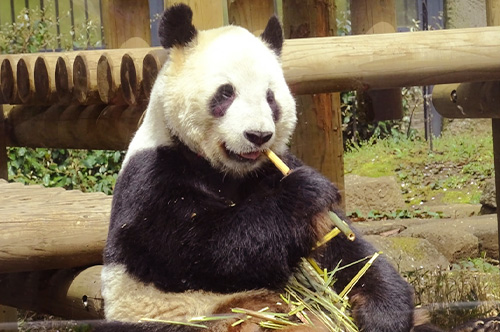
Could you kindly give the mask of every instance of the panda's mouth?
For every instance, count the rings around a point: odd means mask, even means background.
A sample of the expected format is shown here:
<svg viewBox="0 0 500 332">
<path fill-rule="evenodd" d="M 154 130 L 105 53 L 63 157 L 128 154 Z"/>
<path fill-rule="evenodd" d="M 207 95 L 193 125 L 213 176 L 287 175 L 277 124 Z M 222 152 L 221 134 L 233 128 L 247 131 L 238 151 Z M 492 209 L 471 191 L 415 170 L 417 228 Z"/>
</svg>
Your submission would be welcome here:
<svg viewBox="0 0 500 332">
<path fill-rule="evenodd" d="M 222 144 L 222 148 L 226 154 L 230 159 L 235 160 L 241 162 L 253 162 L 257 160 L 262 154 L 262 151 L 254 151 L 243 153 L 237 153 L 232 151 L 227 148 L 226 144 Z"/>
</svg>

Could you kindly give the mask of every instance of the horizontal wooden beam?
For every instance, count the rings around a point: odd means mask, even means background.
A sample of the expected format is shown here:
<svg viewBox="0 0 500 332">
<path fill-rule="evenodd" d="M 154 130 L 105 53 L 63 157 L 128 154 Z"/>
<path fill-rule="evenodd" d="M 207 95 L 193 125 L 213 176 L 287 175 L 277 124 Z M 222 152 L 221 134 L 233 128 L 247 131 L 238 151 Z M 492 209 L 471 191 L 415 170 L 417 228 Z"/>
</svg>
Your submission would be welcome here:
<svg viewBox="0 0 500 332">
<path fill-rule="evenodd" d="M 286 79 L 292 90 L 298 94 L 304 94 L 337 91 L 377 89 L 450 83 L 496 80 L 500 79 L 500 27 L 477 28 L 368 35 L 300 39 L 286 40 L 282 61 Z"/>
<path fill-rule="evenodd" d="M 450 84 L 436 85 L 433 90 L 432 97 L 432 102 L 436 109 L 443 117 L 452 118 L 500 118 L 500 81 L 491 81 L 487 82 L 459 83 Z"/>
<path fill-rule="evenodd" d="M 0 180 L 0 196 L 2 200 L 0 207 L 0 229 L 0 274 L 18 272 L 52 269 L 70 268 L 102 263 L 102 253 L 107 235 L 111 205 L 111 197 L 101 193 L 83 193 L 76 190 L 67 191 L 62 188 L 45 188 L 37 185 L 25 186 L 20 183 L 10 183 Z"/>
<path fill-rule="evenodd" d="M 6 134 L 7 146 L 20 146 L 36 148 L 40 147 L 49 148 L 97 149 L 106 150 L 125 150 L 138 127 L 142 115 L 145 109 L 145 105 L 132 106 L 122 105 L 107 105 L 101 104 L 87 105 L 71 104 L 73 105 L 56 104 L 51 106 L 19 105 L 6 112 Z"/>
<path fill-rule="evenodd" d="M 0 304 L 22 309 L 31 310 L 41 313 L 51 314 L 68 319 L 102 319 L 104 315 L 100 277 L 102 266 L 98 265 L 83 269 L 49 270 L 42 271 L 6 274 L 0 274 Z M 37 326 L 33 326 L 33 330 L 38 330 Z"/>
<path fill-rule="evenodd" d="M 283 51 L 282 63 L 286 79 L 294 94 L 309 94 L 338 91 L 382 89 L 408 86 L 496 80 L 500 80 L 500 44 L 498 40 L 500 27 L 475 28 L 367 35 L 297 39 L 286 40 Z M 158 48 L 145 48 L 132 50 L 96 50 L 79 52 L 75 62 L 75 52 L 60 53 L 60 58 L 45 61 L 57 61 L 56 70 L 73 76 L 76 98 L 80 103 L 111 102 L 114 96 L 99 95 L 97 82 L 107 82 L 112 88 L 105 90 L 115 92 L 114 87 L 121 87 L 127 103 L 135 105 L 148 98 L 152 82 L 161 66 L 167 58 L 166 51 Z M 35 63 L 38 57 L 49 57 L 45 54 L 0 56 L 2 65 L 1 86 L 4 98 L 10 103 L 40 103 L 29 96 L 36 95 L 36 86 L 27 81 L 31 76 L 28 64 Z M 60 87 L 49 87 L 46 91 L 56 91 L 60 98 L 67 95 L 71 78 L 61 77 L 56 73 L 54 80 L 50 80 L 49 84 L 56 84 Z M 121 60 L 110 61 L 101 72 L 97 70 L 99 59 L 103 56 Z M 16 66 L 28 69 L 20 71 L 23 75 L 17 83 Z M 22 92 L 22 101 L 17 96 L 17 90 Z M 127 80 L 120 82 L 110 81 L 118 79 Z M 68 65 L 72 65 L 74 70 L 69 70 Z"/>
</svg>

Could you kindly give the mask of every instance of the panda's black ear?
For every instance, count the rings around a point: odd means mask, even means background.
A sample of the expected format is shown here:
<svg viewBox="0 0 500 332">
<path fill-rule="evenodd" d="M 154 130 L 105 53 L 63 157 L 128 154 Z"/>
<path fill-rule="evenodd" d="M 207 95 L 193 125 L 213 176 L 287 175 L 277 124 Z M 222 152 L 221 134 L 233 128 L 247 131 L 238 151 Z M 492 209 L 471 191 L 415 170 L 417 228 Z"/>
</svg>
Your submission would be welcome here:
<svg viewBox="0 0 500 332">
<path fill-rule="evenodd" d="M 193 13 L 191 9 L 188 5 L 180 3 L 168 8 L 164 13 L 161 19 L 159 27 L 159 35 L 161 44 L 164 48 L 168 49 L 174 46 L 185 46 L 196 37 L 197 31 L 192 22 Z"/>
<path fill-rule="evenodd" d="M 278 19 L 274 14 L 269 20 L 264 31 L 261 36 L 262 40 L 266 42 L 275 53 L 280 57 L 282 49 L 283 43 L 283 34 L 282 27 Z"/>
</svg>

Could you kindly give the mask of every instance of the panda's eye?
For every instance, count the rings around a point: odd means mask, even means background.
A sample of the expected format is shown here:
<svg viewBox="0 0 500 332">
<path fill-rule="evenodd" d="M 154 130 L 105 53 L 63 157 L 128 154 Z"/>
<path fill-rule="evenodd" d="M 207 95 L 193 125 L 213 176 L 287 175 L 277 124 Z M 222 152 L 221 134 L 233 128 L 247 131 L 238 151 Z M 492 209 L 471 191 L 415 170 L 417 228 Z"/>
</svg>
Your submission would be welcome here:
<svg viewBox="0 0 500 332">
<path fill-rule="evenodd" d="M 210 109 L 212 114 L 216 117 L 220 117 L 224 116 L 226 111 L 230 106 L 235 98 L 235 91 L 234 87 L 230 84 L 224 84 L 219 87 L 212 98 L 210 102 Z"/>
<path fill-rule="evenodd" d="M 235 93 L 234 88 L 233 86 L 229 84 L 224 84 L 226 85 L 222 85 L 219 89 L 220 96 L 224 99 L 229 99 L 233 97 Z"/>
<path fill-rule="evenodd" d="M 269 105 L 272 111 L 272 115 L 275 122 L 279 120 L 280 116 L 280 110 L 279 106 L 276 101 L 275 98 L 274 94 L 272 90 L 267 90 L 266 97 L 267 102 Z"/>
</svg>

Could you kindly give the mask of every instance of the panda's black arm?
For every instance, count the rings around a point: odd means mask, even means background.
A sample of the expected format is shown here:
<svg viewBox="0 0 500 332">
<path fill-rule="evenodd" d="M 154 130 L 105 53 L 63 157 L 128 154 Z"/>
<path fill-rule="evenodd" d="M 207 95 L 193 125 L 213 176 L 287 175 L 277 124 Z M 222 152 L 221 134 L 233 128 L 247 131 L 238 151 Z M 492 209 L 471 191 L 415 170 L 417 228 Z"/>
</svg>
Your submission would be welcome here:
<svg viewBox="0 0 500 332">
<path fill-rule="evenodd" d="M 413 314 L 414 306 L 411 288 L 382 254 L 374 262 L 350 292 L 349 296 L 353 309 L 353 314 L 360 329 L 367 332 L 398 332 L 409 331 L 413 324 Z M 349 241 L 345 236 L 340 235 L 331 240 L 321 252 L 316 257 L 322 267 L 332 270 L 341 260 L 341 266 L 346 265 L 373 254 L 378 251 L 370 244 L 352 227 L 356 235 L 356 241 Z M 347 284 L 366 262 L 362 262 L 336 272 L 337 281 L 334 285 L 337 291 L 341 292 Z"/>
</svg>

